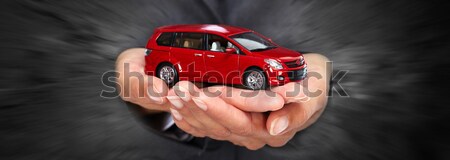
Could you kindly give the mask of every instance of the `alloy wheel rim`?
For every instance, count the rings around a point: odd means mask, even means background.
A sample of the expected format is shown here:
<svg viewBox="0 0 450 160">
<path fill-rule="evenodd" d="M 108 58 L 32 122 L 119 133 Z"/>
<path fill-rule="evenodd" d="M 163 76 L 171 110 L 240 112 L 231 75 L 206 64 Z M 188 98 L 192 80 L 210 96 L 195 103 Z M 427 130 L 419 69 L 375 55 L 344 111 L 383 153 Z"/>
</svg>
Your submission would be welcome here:
<svg viewBox="0 0 450 160">
<path fill-rule="evenodd" d="M 251 74 L 250 72 L 247 78 L 247 85 L 252 89 L 258 89 L 262 88 L 264 82 L 264 78 L 262 74 L 262 73 L 256 71 L 252 71 Z"/>
<path fill-rule="evenodd" d="M 175 75 L 175 71 L 172 67 L 168 66 L 163 66 L 165 67 L 162 67 L 159 74 L 160 74 L 160 78 L 168 84 L 170 84 L 174 81 Z"/>
</svg>

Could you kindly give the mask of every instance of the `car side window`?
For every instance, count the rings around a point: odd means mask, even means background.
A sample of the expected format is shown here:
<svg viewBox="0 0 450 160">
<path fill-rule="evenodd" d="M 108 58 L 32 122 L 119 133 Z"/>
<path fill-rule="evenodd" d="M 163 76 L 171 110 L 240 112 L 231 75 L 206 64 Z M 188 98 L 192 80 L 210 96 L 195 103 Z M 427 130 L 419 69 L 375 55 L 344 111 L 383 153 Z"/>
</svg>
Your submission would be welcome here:
<svg viewBox="0 0 450 160">
<path fill-rule="evenodd" d="M 181 37 L 182 33 L 175 33 L 175 37 L 174 41 L 172 45 L 174 47 L 180 47 Z"/>
<path fill-rule="evenodd" d="M 171 46 L 172 41 L 173 37 L 173 33 L 169 32 L 164 32 L 166 33 L 163 33 L 158 37 L 156 41 L 157 45 L 162 46 Z"/>
<path fill-rule="evenodd" d="M 225 52 L 225 49 L 228 48 L 235 48 L 238 54 L 240 53 L 240 52 L 239 48 L 234 45 L 226 39 L 220 36 L 212 34 L 208 34 L 208 41 L 207 50 L 211 51 L 220 52 Z"/>
<path fill-rule="evenodd" d="M 193 49 L 197 49 L 202 50 L 203 48 L 203 44 L 204 34 L 200 33 L 177 33 L 173 46 L 175 47 L 188 48 Z"/>
</svg>

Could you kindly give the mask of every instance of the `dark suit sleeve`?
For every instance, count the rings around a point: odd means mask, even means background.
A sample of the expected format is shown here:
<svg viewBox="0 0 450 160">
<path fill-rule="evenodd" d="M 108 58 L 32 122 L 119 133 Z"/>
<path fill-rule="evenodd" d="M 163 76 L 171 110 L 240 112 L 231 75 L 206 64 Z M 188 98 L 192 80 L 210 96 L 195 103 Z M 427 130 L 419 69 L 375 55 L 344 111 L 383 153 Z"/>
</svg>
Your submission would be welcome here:
<svg viewBox="0 0 450 160">
<path fill-rule="evenodd" d="M 161 113 L 151 114 L 145 114 L 140 106 L 133 103 L 127 102 L 125 102 L 128 107 L 130 110 L 135 116 L 146 128 L 155 133 L 167 138 L 182 142 L 189 142 L 193 140 L 193 136 L 183 131 L 176 126 L 173 122 L 172 118 L 170 114 L 165 112 Z"/>
</svg>

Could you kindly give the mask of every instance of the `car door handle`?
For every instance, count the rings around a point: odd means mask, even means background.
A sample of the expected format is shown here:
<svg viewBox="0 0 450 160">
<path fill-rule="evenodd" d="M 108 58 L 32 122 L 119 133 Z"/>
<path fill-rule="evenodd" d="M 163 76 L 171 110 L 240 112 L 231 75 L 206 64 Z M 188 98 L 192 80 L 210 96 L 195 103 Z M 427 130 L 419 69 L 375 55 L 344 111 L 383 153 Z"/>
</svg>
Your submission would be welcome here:
<svg viewBox="0 0 450 160">
<path fill-rule="evenodd" d="M 199 57 L 202 56 L 202 54 L 196 53 L 194 53 L 194 57 L 195 56 Z"/>
<path fill-rule="evenodd" d="M 207 57 L 212 58 L 216 57 L 213 55 L 207 55 Z"/>
</svg>

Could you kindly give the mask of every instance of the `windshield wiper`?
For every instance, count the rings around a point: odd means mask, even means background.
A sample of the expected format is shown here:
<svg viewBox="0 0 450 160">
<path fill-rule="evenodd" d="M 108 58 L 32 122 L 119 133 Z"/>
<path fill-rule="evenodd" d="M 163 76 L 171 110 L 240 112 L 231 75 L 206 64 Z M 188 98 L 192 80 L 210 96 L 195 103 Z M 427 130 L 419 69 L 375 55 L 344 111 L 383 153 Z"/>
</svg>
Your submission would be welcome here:
<svg viewBox="0 0 450 160">
<path fill-rule="evenodd" d="M 275 46 L 269 46 L 265 48 L 261 48 L 249 50 L 252 51 L 253 53 L 253 51 L 257 52 L 258 51 L 262 51 L 271 49 L 278 48 Z"/>
</svg>

